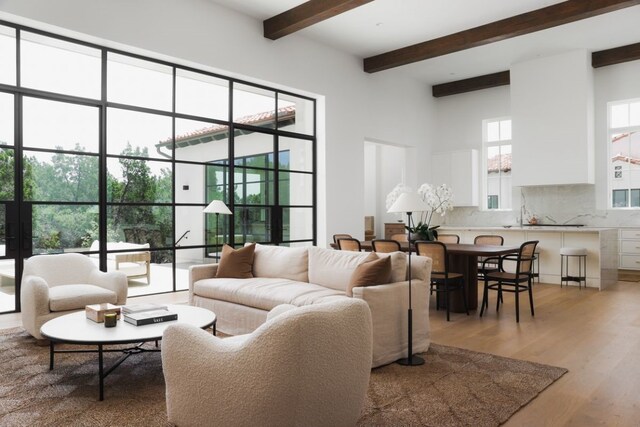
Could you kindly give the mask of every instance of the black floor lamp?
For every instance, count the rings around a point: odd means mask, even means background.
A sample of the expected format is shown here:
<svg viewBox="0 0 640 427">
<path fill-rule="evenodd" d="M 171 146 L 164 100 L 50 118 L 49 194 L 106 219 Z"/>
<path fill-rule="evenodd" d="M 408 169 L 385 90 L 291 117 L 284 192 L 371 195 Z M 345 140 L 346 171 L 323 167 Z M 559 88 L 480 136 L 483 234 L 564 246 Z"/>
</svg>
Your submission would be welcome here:
<svg viewBox="0 0 640 427">
<path fill-rule="evenodd" d="M 409 246 L 408 265 L 408 279 L 409 297 L 408 320 L 408 354 L 406 358 L 399 359 L 397 363 L 402 365 L 413 366 L 421 365 L 425 363 L 424 359 L 413 354 L 412 341 L 412 283 L 411 260 L 411 232 L 409 229 L 408 242 Z M 429 210 L 429 206 L 425 203 L 417 193 L 410 192 L 408 193 L 402 193 L 389 209 L 387 213 L 401 213 L 406 212 L 409 226 L 411 226 L 411 218 L 413 212 L 420 212 Z"/>
<path fill-rule="evenodd" d="M 219 214 L 227 215 L 231 215 L 232 213 L 223 201 L 219 200 L 214 200 L 202 211 L 205 213 L 216 213 L 216 232 L 215 236 L 216 240 L 216 260 L 220 259 L 219 258 L 219 236 L 218 232 L 219 228 Z"/>
</svg>

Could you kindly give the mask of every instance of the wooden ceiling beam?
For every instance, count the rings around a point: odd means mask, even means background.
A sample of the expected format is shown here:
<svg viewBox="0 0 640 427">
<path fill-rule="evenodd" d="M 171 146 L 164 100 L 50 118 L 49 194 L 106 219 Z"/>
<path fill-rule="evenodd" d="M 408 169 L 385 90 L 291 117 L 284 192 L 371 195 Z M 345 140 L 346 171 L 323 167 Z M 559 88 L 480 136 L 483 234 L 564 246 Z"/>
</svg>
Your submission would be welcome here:
<svg viewBox="0 0 640 427">
<path fill-rule="evenodd" d="M 306 2 L 275 16 L 263 21 L 264 37 L 274 40 L 293 33 L 307 27 L 373 1 L 374 0 L 310 0 Z"/>
<path fill-rule="evenodd" d="M 370 57 L 363 59 L 364 71 L 372 73 L 480 46 L 531 33 L 607 13 L 640 4 L 640 0 L 569 0 L 563 2 L 477 27 Z"/>
<path fill-rule="evenodd" d="M 640 43 L 636 43 L 628 45 L 610 49 L 594 52 L 592 54 L 592 67 L 597 68 L 636 60 L 640 60 Z"/>
<path fill-rule="evenodd" d="M 432 93 L 433 97 L 441 97 L 468 92 L 501 86 L 510 84 L 510 71 L 504 71 L 475 77 L 441 84 L 433 85 L 432 88 Z"/>
</svg>

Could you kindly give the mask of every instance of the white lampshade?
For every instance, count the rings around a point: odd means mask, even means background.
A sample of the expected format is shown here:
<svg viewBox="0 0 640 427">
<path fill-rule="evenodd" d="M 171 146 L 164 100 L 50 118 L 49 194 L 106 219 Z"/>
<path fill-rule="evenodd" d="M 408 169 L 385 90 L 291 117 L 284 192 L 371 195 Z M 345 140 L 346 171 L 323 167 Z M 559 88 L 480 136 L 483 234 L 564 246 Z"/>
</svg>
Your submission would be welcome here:
<svg viewBox="0 0 640 427">
<path fill-rule="evenodd" d="M 416 212 L 428 211 L 430 209 L 429 207 L 416 192 L 407 192 L 405 193 L 401 193 L 397 200 L 394 202 L 387 212 L 389 213 Z"/>
<path fill-rule="evenodd" d="M 231 215 L 232 213 L 223 201 L 219 200 L 214 200 L 202 211 L 205 213 L 214 213 L 226 215 Z"/>
</svg>

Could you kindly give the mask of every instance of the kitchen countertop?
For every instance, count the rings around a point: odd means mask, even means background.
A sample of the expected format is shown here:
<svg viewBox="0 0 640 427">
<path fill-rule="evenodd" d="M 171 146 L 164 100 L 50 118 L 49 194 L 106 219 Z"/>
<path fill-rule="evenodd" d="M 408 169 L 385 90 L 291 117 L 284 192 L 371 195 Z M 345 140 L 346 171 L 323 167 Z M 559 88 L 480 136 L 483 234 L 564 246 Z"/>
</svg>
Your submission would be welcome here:
<svg viewBox="0 0 640 427">
<path fill-rule="evenodd" d="M 546 227 L 542 225 L 534 226 L 492 226 L 484 227 L 464 226 L 443 225 L 442 224 L 438 230 L 457 230 L 480 231 L 528 231 L 559 232 L 587 232 L 591 233 L 612 230 L 617 230 L 617 228 L 611 227 L 590 227 L 582 226 L 578 227 L 574 226 L 550 226 Z"/>
</svg>

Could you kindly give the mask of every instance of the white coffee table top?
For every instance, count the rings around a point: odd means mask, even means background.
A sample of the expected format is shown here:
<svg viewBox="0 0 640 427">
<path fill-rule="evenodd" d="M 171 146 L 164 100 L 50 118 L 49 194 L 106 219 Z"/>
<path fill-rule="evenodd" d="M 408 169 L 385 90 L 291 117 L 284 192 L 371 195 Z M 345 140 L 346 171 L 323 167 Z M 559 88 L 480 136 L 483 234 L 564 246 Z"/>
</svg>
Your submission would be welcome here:
<svg viewBox="0 0 640 427">
<path fill-rule="evenodd" d="M 53 341 L 80 344 L 118 344 L 151 341 L 162 338 L 162 334 L 168 326 L 179 323 L 187 323 L 202 329 L 214 324 L 217 316 L 211 311 L 203 308 L 184 305 L 168 305 L 168 310 L 178 314 L 178 320 L 138 326 L 127 323 L 122 317 L 117 323 L 116 327 L 106 328 L 103 323 L 98 323 L 86 318 L 85 310 L 61 316 L 48 321 L 41 327 L 41 335 Z"/>
</svg>

